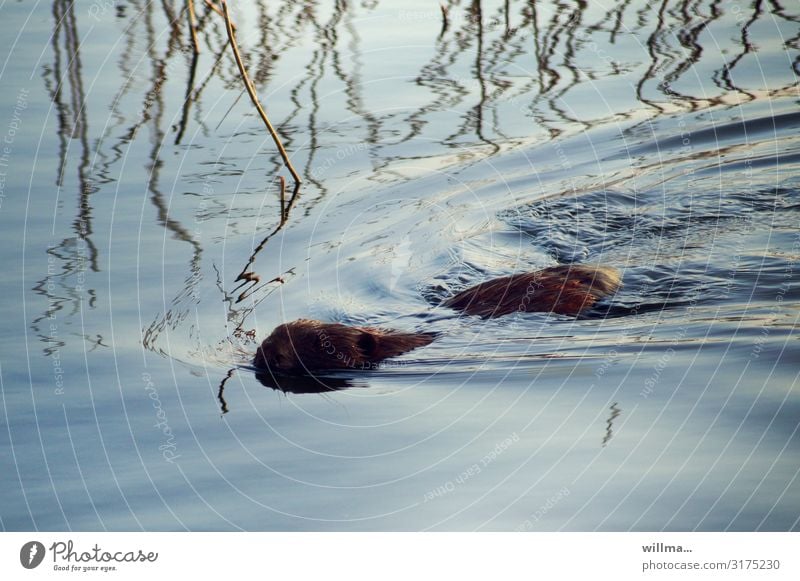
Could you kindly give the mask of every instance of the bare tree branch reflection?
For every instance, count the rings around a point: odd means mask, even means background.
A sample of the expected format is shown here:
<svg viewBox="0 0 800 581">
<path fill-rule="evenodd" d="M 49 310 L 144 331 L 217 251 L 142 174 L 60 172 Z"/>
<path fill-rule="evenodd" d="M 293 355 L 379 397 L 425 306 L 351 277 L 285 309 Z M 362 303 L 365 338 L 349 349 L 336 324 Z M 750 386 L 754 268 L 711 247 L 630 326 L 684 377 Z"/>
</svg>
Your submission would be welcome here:
<svg viewBox="0 0 800 581">
<path fill-rule="evenodd" d="M 266 218 L 245 207 L 256 231 L 255 248 L 245 247 L 229 280 L 216 280 L 227 315 L 228 328 L 241 336 L 254 309 L 298 272 L 301 265 L 271 266 L 270 248 L 279 233 L 307 219 L 324 200 L 330 200 L 350 171 L 376 187 L 414 179 L 401 170 L 410 160 L 464 166 L 496 157 L 515 147 L 529 147 L 542 137 L 553 141 L 612 122 L 629 119 L 628 131 L 643 129 L 657 116 L 724 107 L 796 92 L 800 69 L 798 17 L 789 3 L 774 0 L 728 3 L 717 0 L 626 0 L 603 7 L 585 0 L 469 0 L 446 0 L 423 18 L 389 25 L 392 33 L 413 26 L 425 31 L 428 39 L 402 60 L 402 78 L 389 69 L 375 89 L 376 49 L 383 49 L 370 28 L 376 19 L 401 15 L 376 2 L 265 1 L 233 6 L 243 17 L 236 32 L 248 47 L 240 54 L 255 89 L 279 103 L 274 125 L 306 182 L 301 200 L 297 186 L 289 195 L 277 187 L 282 157 L 272 152 L 257 157 L 259 167 L 246 170 L 251 182 L 239 181 L 252 153 L 244 150 L 262 132 L 248 105 L 235 99 L 241 88 L 240 72 L 225 52 L 230 48 L 218 0 L 131 2 L 116 17 L 124 24 L 118 59 L 119 85 L 106 109 L 91 110 L 109 119 L 101 135 L 91 135 L 84 91 L 78 27 L 81 15 L 68 0 L 53 0 L 52 56 L 42 75 L 56 112 L 59 192 L 77 196 L 75 217 L 47 254 L 59 273 L 38 281 L 34 290 L 48 299 L 47 312 L 79 312 L 81 298 L 69 289 L 83 269 L 96 274 L 101 269 L 92 196 L 115 179 L 114 172 L 125 164 L 126 155 L 145 138 L 148 198 L 154 223 L 189 254 L 186 273 L 171 301 L 145 333 L 145 345 L 159 351 L 159 333 L 182 323 L 195 305 L 204 277 L 215 269 L 206 241 L 192 232 L 164 186 L 172 153 L 203 156 L 201 163 L 214 167 L 203 178 L 221 186 L 215 191 L 184 191 L 213 209 L 203 211 L 216 227 L 240 209 L 225 202 L 227 193 L 267 192 Z M 764 88 L 747 72 L 759 53 L 756 33 L 768 25 L 786 36 L 780 39 L 786 53 L 786 84 Z M 675 161 L 714 163 L 708 151 L 675 155 Z M 609 80 L 624 96 L 606 103 L 596 98 Z M 645 158 L 637 168 L 648 172 L 658 162 Z M 390 93 L 402 90 L 410 94 L 396 105 Z M 104 341 L 87 331 L 85 341 L 102 346 Z M 737 153 L 736 146 L 724 146 L 714 154 Z M 97 294 L 89 287 L 87 305 L 93 306 Z M 214 293 L 214 274 L 205 282 Z M 608 175 L 608 186 L 622 178 Z M 708 42 L 714 34 L 722 48 Z M 57 279 L 57 291 L 47 284 Z"/>
</svg>

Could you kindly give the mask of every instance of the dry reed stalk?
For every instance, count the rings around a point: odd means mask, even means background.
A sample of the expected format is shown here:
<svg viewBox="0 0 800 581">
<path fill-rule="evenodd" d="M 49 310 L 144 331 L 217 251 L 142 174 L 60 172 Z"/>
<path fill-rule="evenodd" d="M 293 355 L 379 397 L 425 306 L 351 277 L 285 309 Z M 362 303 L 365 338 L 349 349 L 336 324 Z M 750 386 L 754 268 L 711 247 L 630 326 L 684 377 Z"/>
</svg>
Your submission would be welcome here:
<svg viewBox="0 0 800 581">
<path fill-rule="evenodd" d="M 194 7 L 194 0 L 187 0 L 188 12 L 188 16 L 190 28 L 193 44 L 195 54 L 198 54 L 200 51 L 199 43 L 197 35 L 197 22 Z"/>
<path fill-rule="evenodd" d="M 223 8 L 228 36 L 240 74 L 243 80 L 248 93 L 252 101 L 275 143 L 284 162 L 298 186 L 302 181 L 293 166 L 286 152 L 276 131 L 267 116 L 265 111 L 259 101 L 253 84 L 248 75 L 243 62 L 235 39 L 235 35 L 232 22 L 230 18 L 227 2 L 223 0 L 221 2 Z"/>
</svg>

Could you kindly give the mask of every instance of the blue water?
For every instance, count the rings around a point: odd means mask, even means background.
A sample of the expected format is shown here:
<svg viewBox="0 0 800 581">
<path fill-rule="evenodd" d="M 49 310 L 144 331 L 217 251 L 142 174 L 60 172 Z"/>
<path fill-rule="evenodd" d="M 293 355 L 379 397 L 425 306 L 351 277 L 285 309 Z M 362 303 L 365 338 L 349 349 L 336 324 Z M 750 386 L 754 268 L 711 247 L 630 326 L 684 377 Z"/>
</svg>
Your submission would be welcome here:
<svg viewBox="0 0 800 581">
<path fill-rule="evenodd" d="M 800 13 L 788 3 L 630 2 L 607 11 L 598 3 L 451 2 L 446 28 L 435 2 L 306 3 L 258 2 L 234 7 L 239 41 L 253 81 L 304 183 L 298 193 L 244 91 L 219 17 L 198 3 L 200 52 L 195 63 L 182 3 L 96 2 L 78 6 L 58 1 L 2 4 L 0 134 L 0 388 L 2 397 L 0 526 L 5 530 L 793 530 L 800 529 L 800 342 L 800 111 L 798 104 Z M 440 332 L 437 341 L 374 370 L 268 381 L 248 367 L 257 342 L 279 323 L 301 317 Z M 492 277 L 572 261 L 609 264 L 624 272 L 621 291 L 581 318 L 532 313 L 490 320 L 458 316 L 438 304 L 460 288 Z M 282 223 L 278 175 L 288 178 L 287 219 Z M 259 281 L 237 280 L 250 271 Z"/>
</svg>

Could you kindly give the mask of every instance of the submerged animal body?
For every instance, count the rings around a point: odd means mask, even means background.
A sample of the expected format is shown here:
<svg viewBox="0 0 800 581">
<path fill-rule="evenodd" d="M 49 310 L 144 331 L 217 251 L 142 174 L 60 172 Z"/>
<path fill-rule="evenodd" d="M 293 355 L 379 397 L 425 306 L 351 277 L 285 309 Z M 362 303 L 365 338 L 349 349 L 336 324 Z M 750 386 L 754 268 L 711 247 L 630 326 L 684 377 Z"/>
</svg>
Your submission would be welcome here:
<svg viewBox="0 0 800 581">
<path fill-rule="evenodd" d="M 280 325 L 263 341 L 256 353 L 254 366 L 279 373 L 297 375 L 323 370 L 348 369 L 368 369 L 376 367 L 383 360 L 397 356 L 433 342 L 435 333 L 411 333 L 368 327 L 354 327 L 336 323 L 325 323 L 315 320 L 302 319 Z"/>
<path fill-rule="evenodd" d="M 384 360 L 429 344 L 437 337 L 435 333 L 412 333 L 368 327 L 355 327 L 337 323 L 324 323 L 316 320 L 300 319 L 277 327 L 262 343 L 255 354 L 254 365 L 258 368 L 281 374 L 294 375 L 310 374 L 323 370 L 374 368 Z M 546 268 L 536 272 L 516 274 L 488 281 L 469 288 L 444 301 L 443 305 L 470 315 L 485 317 L 495 317 L 517 312 L 550 312 L 568 315 L 577 315 L 593 306 L 597 301 L 614 293 L 621 285 L 620 272 L 611 267 L 580 265 L 570 265 Z"/>
<path fill-rule="evenodd" d="M 547 268 L 534 272 L 516 274 L 487 281 L 464 290 L 443 302 L 444 306 L 472 315 L 488 318 L 501 316 L 517 312 L 550 312 L 567 315 L 577 315 L 593 306 L 600 299 L 611 295 L 621 287 L 620 271 L 612 267 L 589 265 L 562 265 Z"/>
</svg>

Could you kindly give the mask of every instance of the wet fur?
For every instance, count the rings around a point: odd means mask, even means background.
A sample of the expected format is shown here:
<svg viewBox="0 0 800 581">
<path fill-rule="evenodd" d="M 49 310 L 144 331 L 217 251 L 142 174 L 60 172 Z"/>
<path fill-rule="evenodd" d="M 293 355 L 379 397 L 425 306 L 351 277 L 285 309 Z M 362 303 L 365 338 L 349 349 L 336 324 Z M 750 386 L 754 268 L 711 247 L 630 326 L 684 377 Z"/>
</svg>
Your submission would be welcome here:
<svg viewBox="0 0 800 581">
<path fill-rule="evenodd" d="M 315 320 L 302 319 L 278 326 L 262 343 L 255 354 L 254 365 L 259 368 L 286 374 L 301 374 L 321 370 L 348 369 L 368 369 L 376 367 L 383 360 L 397 356 L 432 342 L 437 336 L 433 333 L 410 333 L 367 327 L 353 327 L 337 323 L 325 323 Z"/>
<path fill-rule="evenodd" d="M 262 343 L 255 355 L 254 366 L 279 374 L 300 375 L 322 370 L 349 369 L 368 369 L 376 367 L 381 361 L 429 344 L 436 338 L 436 333 L 411 333 L 368 327 L 354 327 L 336 323 L 325 323 L 315 320 L 301 319 L 277 327 Z M 570 265 L 547 268 L 536 272 L 517 274 L 488 281 L 469 288 L 446 300 L 443 305 L 468 314 L 484 317 L 495 317 L 517 312 L 550 312 L 574 316 L 590 308 L 600 299 L 614 293 L 621 285 L 619 270 L 608 267 L 582 265 Z"/>
<path fill-rule="evenodd" d="M 622 285 L 619 271 L 610 267 L 587 265 L 562 265 L 530 273 L 522 273 L 491 280 L 469 288 L 444 301 L 443 305 L 468 314 L 486 318 L 506 315 L 515 312 L 550 312 L 567 315 L 577 315 L 593 306 L 600 299 L 611 295 Z"/>
</svg>

